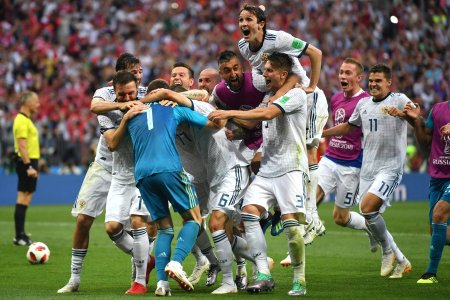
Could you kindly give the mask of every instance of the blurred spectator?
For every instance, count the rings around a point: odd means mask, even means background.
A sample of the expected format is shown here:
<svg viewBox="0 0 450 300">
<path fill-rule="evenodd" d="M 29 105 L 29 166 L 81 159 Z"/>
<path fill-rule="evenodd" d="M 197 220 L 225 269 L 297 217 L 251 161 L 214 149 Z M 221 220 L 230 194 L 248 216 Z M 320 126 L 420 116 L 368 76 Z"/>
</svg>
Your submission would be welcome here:
<svg viewBox="0 0 450 300">
<path fill-rule="evenodd" d="M 42 152 L 49 166 L 64 166 L 64 160 L 70 156 L 71 164 L 88 165 L 91 144 L 99 134 L 97 123 L 89 108 L 91 97 L 95 89 L 105 85 L 113 77 L 116 58 L 123 52 L 131 52 L 141 59 L 144 70 L 143 85 L 156 78 L 169 79 L 171 66 L 177 61 L 182 61 L 192 66 L 196 74 L 206 67 L 217 68 L 216 59 L 219 52 L 225 49 L 236 50 L 237 42 L 241 36 L 237 24 L 238 11 L 243 2 L 238 0 L 170 1 L 149 0 L 117 1 L 112 0 L 80 1 L 61 0 L 23 1 L 3 0 L 0 5 L 0 141 L 1 165 L 7 170 L 8 156 L 12 143 L 12 121 L 17 112 L 17 95 L 27 89 L 36 91 L 42 101 L 37 123 L 45 136 Z M 289 5 L 287 1 L 275 0 L 247 1 L 265 5 L 270 19 L 268 28 L 284 30 L 311 42 L 323 51 L 323 59 L 320 85 L 328 97 L 340 89 L 336 78 L 340 63 L 346 57 L 353 57 L 362 61 L 366 69 L 376 63 L 387 63 L 393 67 L 394 77 L 393 90 L 405 91 L 410 98 L 418 100 L 428 111 L 434 103 L 450 98 L 450 57 L 449 44 L 450 30 L 448 21 L 449 1 L 423 1 L 413 0 L 381 1 L 346 1 L 304 0 L 298 5 Z M 302 62 L 308 71 L 309 60 L 303 58 Z M 398 23 L 393 22 L 391 16 L 397 16 Z"/>
</svg>

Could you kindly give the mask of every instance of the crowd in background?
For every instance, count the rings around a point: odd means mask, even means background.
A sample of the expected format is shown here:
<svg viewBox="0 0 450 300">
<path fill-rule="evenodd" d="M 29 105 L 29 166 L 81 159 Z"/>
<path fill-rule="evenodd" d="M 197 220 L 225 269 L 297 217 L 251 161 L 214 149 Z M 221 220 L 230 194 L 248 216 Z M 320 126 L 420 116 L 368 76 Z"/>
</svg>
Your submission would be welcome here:
<svg viewBox="0 0 450 300">
<path fill-rule="evenodd" d="M 92 160 L 99 134 L 98 123 L 89 109 L 92 95 L 96 89 L 106 85 L 113 75 L 116 59 L 122 52 L 129 52 L 140 58 L 144 72 L 143 85 L 156 78 L 168 79 L 173 62 L 180 61 L 190 64 L 198 77 L 199 71 L 207 67 L 217 68 L 216 58 L 219 52 L 226 49 L 237 51 L 237 42 L 241 36 L 238 26 L 239 9 L 244 2 L 236 0 L 163 1 L 159 0 L 101 0 L 97 1 L 65 0 L 16 1 L 6 0 L 0 2 L 0 146 L 1 167 L 5 173 L 13 169 L 9 156 L 13 151 L 12 122 L 18 110 L 18 95 L 25 90 L 34 90 L 40 95 L 41 107 L 36 117 L 42 148 L 42 172 L 56 167 L 59 173 L 78 173 Z M 353 57 L 360 60 L 367 69 L 376 63 L 384 62 L 392 66 L 394 73 L 393 90 L 402 92 L 423 107 L 425 116 L 434 103 L 450 99 L 450 53 L 449 0 L 383 1 L 344 1 L 306 0 L 302 1 L 264 0 L 245 2 L 265 5 L 268 18 L 267 28 L 284 30 L 320 48 L 323 54 L 321 78 L 319 85 L 330 99 L 332 94 L 340 90 L 337 74 L 344 57 Z M 410 150 L 408 170 L 423 169 L 425 154 L 415 148 Z M 307 71 L 309 62 L 307 58 L 301 60 Z"/>
</svg>

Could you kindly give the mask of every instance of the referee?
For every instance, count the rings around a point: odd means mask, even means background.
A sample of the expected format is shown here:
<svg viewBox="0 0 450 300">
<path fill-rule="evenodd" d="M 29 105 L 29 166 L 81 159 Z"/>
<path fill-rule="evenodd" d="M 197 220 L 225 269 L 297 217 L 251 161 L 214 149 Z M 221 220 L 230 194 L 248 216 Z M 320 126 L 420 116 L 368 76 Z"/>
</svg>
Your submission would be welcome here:
<svg viewBox="0 0 450 300">
<path fill-rule="evenodd" d="M 25 233 L 25 221 L 26 211 L 31 201 L 33 193 L 36 189 L 38 173 L 38 161 L 40 157 L 40 151 L 38 131 L 33 122 L 31 116 L 36 113 L 40 105 L 37 93 L 27 91 L 22 94 L 19 101 L 20 106 L 20 110 L 15 119 L 13 125 L 14 145 L 16 156 L 16 172 L 18 176 L 18 193 L 14 216 L 16 235 L 13 241 L 14 244 L 20 246 L 30 245 L 32 242 Z"/>
</svg>

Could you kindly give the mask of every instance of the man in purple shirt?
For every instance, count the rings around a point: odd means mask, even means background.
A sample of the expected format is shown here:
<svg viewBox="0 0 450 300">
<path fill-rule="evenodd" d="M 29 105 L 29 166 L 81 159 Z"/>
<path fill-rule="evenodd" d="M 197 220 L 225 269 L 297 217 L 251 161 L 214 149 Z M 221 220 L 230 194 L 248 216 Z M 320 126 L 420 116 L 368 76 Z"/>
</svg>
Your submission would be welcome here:
<svg viewBox="0 0 450 300">
<path fill-rule="evenodd" d="M 405 108 L 404 112 L 407 115 L 409 123 L 413 126 L 417 140 L 422 147 L 427 148 L 431 147 L 428 166 L 428 171 L 431 177 L 429 189 L 429 194 L 430 208 L 429 215 L 432 235 L 430 245 L 430 259 L 426 271 L 416 283 L 427 284 L 437 283 L 436 274 L 445 244 L 448 243 L 447 236 L 450 214 L 450 101 L 446 101 L 435 105 L 430 113 L 426 122 L 420 117 L 420 108 L 416 102 L 414 109 L 410 105 Z"/>
<path fill-rule="evenodd" d="M 377 243 L 372 237 L 366 225 L 364 217 L 360 214 L 349 209 L 359 202 L 358 195 L 359 177 L 362 161 L 363 152 L 361 146 L 362 129 L 357 128 L 348 135 L 342 136 L 334 136 L 330 138 L 326 152 L 319 164 L 319 180 L 317 190 L 317 199 L 322 199 L 326 194 L 335 193 L 335 201 L 333 215 L 334 220 L 337 225 L 365 231 L 368 233 L 372 252 L 377 251 Z M 360 85 L 364 74 L 363 66 L 360 62 L 352 58 L 346 58 L 341 65 L 339 72 L 339 80 L 341 85 L 342 91 L 336 94 L 332 97 L 330 105 L 332 110 L 333 122 L 334 126 L 347 122 L 354 110 L 358 102 L 362 99 L 370 96 L 367 92 L 362 89 Z"/>
</svg>

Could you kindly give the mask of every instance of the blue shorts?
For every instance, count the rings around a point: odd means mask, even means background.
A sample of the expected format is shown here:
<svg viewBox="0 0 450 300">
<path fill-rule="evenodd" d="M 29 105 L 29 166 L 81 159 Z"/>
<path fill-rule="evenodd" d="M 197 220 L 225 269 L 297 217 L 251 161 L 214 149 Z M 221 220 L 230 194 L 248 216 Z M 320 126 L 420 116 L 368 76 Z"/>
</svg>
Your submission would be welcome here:
<svg viewBox="0 0 450 300">
<path fill-rule="evenodd" d="M 165 217 L 170 216 L 168 201 L 172 204 L 174 211 L 181 213 L 185 211 L 193 208 L 198 205 L 198 201 L 194 187 L 191 184 L 186 173 L 183 171 L 181 172 L 167 172 L 154 174 L 143 178 L 138 182 L 137 186 L 146 205 L 154 221 Z"/>
<path fill-rule="evenodd" d="M 430 207 L 429 214 L 429 220 L 431 224 L 434 207 L 439 200 L 442 200 L 450 203 L 450 178 L 431 178 L 429 188 L 429 209 Z M 450 220 L 448 220 L 447 223 L 450 227 Z"/>
</svg>

